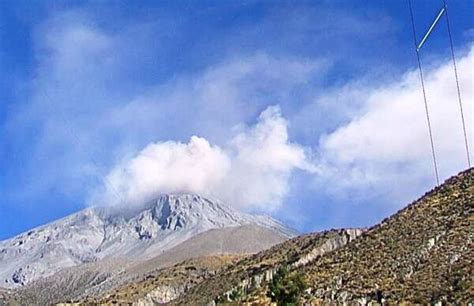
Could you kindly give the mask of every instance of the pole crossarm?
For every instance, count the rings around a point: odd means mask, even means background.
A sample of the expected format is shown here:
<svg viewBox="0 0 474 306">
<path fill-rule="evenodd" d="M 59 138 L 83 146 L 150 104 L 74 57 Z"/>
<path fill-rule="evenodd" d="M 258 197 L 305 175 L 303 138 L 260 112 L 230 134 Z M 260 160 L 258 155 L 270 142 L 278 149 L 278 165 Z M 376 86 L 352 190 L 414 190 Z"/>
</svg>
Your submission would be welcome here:
<svg viewBox="0 0 474 306">
<path fill-rule="evenodd" d="M 446 11 L 446 7 L 444 5 L 440 10 L 436 17 L 427 31 L 420 42 L 417 47 L 417 51 L 420 51 L 422 47 L 434 29 L 438 23 L 442 16 L 445 12 Z"/>
</svg>

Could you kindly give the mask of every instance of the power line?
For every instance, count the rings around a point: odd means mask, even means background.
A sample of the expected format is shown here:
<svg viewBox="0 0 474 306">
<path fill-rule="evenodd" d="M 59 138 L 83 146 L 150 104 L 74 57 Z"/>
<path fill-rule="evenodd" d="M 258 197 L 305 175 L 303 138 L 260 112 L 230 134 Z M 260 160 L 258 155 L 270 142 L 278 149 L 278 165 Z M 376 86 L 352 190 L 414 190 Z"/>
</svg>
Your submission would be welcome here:
<svg viewBox="0 0 474 306">
<path fill-rule="evenodd" d="M 458 99 L 463 130 L 465 146 L 468 165 L 469 169 L 471 167 L 470 158 L 469 148 L 468 143 L 464 117 L 460 88 L 457 70 L 456 62 L 454 52 L 454 50 L 450 25 L 448 12 L 447 7 L 446 0 L 443 0 L 444 8 L 444 9 L 446 13 L 446 20 L 449 39 L 454 71 L 457 88 Z"/>
<path fill-rule="evenodd" d="M 439 185 L 439 179 L 438 170 L 435 151 L 432 131 L 426 94 L 426 90 L 425 89 L 423 73 L 422 69 L 418 46 L 415 27 L 413 12 L 411 0 L 408 0 L 410 12 L 412 27 L 413 33 L 414 43 L 417 59 L 418 66 L 423 94 L 425 109 L 430 140 L 432 156 L 433 160 L 434 169 L 437 185 Z M 434 21 L 438 20 L 440 19 L 438 18 Z"/>
</svg>

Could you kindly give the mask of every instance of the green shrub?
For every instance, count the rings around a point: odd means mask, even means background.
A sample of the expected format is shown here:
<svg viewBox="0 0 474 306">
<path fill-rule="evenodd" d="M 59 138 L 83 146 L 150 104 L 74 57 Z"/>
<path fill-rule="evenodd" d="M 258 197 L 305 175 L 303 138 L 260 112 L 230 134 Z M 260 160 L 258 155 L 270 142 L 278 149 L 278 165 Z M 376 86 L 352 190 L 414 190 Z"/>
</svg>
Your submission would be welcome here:
<svg viewBox="0 0 474 306">
<path fill-rule="evenodd" d="M 277 272 L 269 286 L 269 290 L 267 296 L 271 298 L 273 302 L 277 302 L 278 305 L 296 305 L 300 297 L 306 288 L 307 286 L 303 277 L 302 274 L 289 274 L 287 268 L 281 267 Z"/>
<path fill-rule="evenodd" d="M 232 301 L 235 301 L 241 298 L 242 297 L 242 293 L 240 289 L 238 288 L 237 288 L 233 290 L 232 291 L 229 297 Z"/>
</svg>

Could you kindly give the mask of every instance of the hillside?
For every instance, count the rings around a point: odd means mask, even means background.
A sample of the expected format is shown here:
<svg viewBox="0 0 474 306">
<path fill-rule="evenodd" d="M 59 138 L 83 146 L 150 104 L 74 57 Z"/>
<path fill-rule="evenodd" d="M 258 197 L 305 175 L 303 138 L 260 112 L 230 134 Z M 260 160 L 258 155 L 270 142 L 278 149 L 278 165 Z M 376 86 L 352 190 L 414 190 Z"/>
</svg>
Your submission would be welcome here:
<svg viewBox="0 0 474 306">
<path fill-rule="evenodd" d="M 221 255 L 219 256 L 212 256 L 189 259 L 170 267 L 157 270 L 147 274 L 145 278 L 139 281 L 129 283 L 106 293 L 98 297 L 90 297 L 79 302 L 82 304 L 105 304 L 110 303 L 126 304 L 135 303 L 143 305 L 152 305 L 160 303 L 166 303 L 176 298 L 190 288 L 213 276 L 220 271 L 235 263 L 245 255 Z"/>
<path fill-rule="evenodd" d="M 309 301 L 335 300 L 339 301 L 370 300 L 394 302 L 407 301 L 424 304 L 442 301 L 450 303 L 463 304 L 474 299 L 474 169 L 472 168 L 448 180 L 399 212 L 368 231 L 352 243 L 305 266 L 299 271 L 306 275 L 313 296 Z"/>
<path fill-rule="evenodd" d="M 190 289 L 183 297 L 173 303 L 185 305 L 196 304 L 198 305 L 205 304 L 212 300 L 219 301 L 225 301 L 231 296 L 236 294 L 241 295 L 261 287 L 266 282 L 271 279 L 279 267 L 289 265 L 299 266 L 304 263 L 313 260 L 321 255 L 339 248 L 353 240 L 363 232 L 358 229 L 341 229 L 303 235 L 289 240 L 252 256 L 247 257 L 236 263 L 215 276 Z"/>
<path fill-rule="evenodd" d="M 208 234 L 215 239 L 215 244 L 219 245 L 223 242 L 231 244 L 245 236 L 247 241 L 251 244 L 253 240 L 252 235 L 262 236 L 258 232 L 264 230 L 249 226 L 234 230 L 228 229 L 216 230 L 204 233 L 167 252 L 167 257 L 159 256 L 155 259 L 124 269 L 125 271 L 115 279 L 109 280 L 95 287 L 84 290 L 87 286 L 78 286 L 75 295 L 58 293 L 57 283 L 60 279 L 71 278 L 75 272 L 66 274 L 62 272 L 43 281 L 37 282 L 20 290 L 16 290 L 13 301 L 23 303 L 35 303 L 34 297 L 44 297 L 45 292 L 53 292 L 54 297 L 48 297 L 48 301 L 88 304 L 143 303 L 171 302 L 186 293 L 186 304 L 198 305 L 205 303 L 206 298 L 201 299 L 198 295 L 202 290 L 220 292 L 225 289 L 230 292 L 235 286 L 246 290 L 263 282 L 275 272 L 277 267 L 288 262 L 298 265 L 301 260 L 305 262 L 321 254 L 337 248 L 356 238 L 362 231 L 357 229 L 339 230 L 333 230 L 321 233 L 308 234 L 287 241 L 259 253 L 252 255 L 236 252 L 232 255 L 206 256 L 188 259 L 174 265 L 163 266 L 164 262 L 170 264 L 170 258 L 179 259 L 193 254 L 197 256 L 203 254 L 185 247 L 195 245 L 201 247 L 209 244 Z M 110 287 L 110 283 L 120 279 L 121 283 Z M 224 238 L 218 238 L 222 231 L 226 232 Z M 53 286 L 57 290 L 48 290 Z M 203 237 L 207 242 L 202 244 Z M 205 283 L 205 289 L 200 285 Z"/>
<path fill-rule="evenodd" d="M 307 285 L 306 292 L 299 297 L 299 301 L 314 304 L 340 304 L 345 303 L 361 305 L 371 302 L 394 304 L 403 302 L 428 304 L 440 301 L 458 304 L 466 304 L 474 299 L 473 263 L 474 253 L 473 239 L 474 235 L 474 170 L 472 168 L 453 177 L 408 206 L 365 232 L 358 238 L 340 247 L 317 252 L 313 252 L 313 260 L 298 260 L 306 250 L 323 245 L 327 235 L 336 235 L 337 231 L 298 237 L 240 262 L 194 288 L 173 303 L 183 305 L 192 303 L 203 304 L 210 302 L 248 302 L 267 303 L 271 300 L 266 297 L 268 286 L 278 266 L 286 266 L 290 271 L 289 277 L 300 275 Z M 241 286 L 252 280 L 252 275 L 266 273 L 267 275 L 262 282 L 249 286 Z"/>
</svg>

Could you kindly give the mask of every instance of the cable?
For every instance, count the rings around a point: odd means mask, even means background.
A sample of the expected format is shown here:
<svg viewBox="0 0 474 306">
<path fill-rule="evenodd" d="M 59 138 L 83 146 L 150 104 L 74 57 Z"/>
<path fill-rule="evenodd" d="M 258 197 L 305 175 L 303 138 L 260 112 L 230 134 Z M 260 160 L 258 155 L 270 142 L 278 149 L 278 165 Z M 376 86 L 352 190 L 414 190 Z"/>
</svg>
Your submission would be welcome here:
<svg viewBox="0 0 474 306">
<path fill-rule="evenodd" d="M 421 62 L 418 49 L 417 48 L 418 44 L 417 43 L 415 26 L 412 5 L 411 0 L 408 0 L 410 12 L 412 27 L 413 33 L 414 43 L 417 59 L 418 66 L 420 77 L 423 95 L 426 115 L 431 147 L 433 161 L 434 169 L 436 180 L 437 185 L 439 185 L 439 179 L 438 170 L 435 151 L 432 131 L 429 113 L 425 87 L 424 83 L 423 70 L 422 72 Z"/>
<path fill-rule="evenodd" d="M 452 37 L 447 7 L 446 0 L 443 0 L 446 17 L 447 27 L 450 45 L 452 59 L 456 83 L 457 87 L 457 91 L 459 104 L 461 118 L 463 130 L 464 138 L 466 153 L 467 157 L 468 167 L 469 169 L 471 166 L 469 148 L 468 143 L 466 129 L 463 109 L 459 82 L 456 63 L 454 52 Z"/>
</svg>

